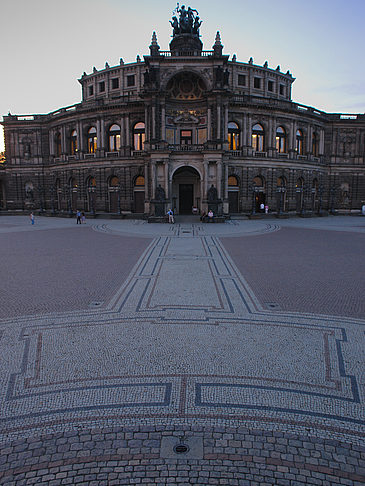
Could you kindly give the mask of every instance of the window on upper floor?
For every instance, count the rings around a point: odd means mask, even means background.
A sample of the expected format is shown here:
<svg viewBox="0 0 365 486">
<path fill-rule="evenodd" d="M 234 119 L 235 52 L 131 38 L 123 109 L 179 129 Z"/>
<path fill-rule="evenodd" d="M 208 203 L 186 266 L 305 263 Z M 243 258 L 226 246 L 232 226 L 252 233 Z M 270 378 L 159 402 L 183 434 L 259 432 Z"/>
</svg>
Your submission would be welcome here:
<svg viewBox="0 0 365 486">
<path fill-rule="evenodd" d="M 105 81 L 101 81 L 100 83 L 99 81 L 99 93 L 105 92 Z"/>
<path fill-rule="evenodd" d="M 55 136 L 55 154 L 58 158 L 61 155 L 62 151 L 61 134 L 60 132 L 57 132 Z"/>
<path fill-rule="evenodd" d="M 95 127 L 91 127 L 88 131 L 87 144 L 88 153 L 95 153 L 97 149 L 97 132 Z"/>
<path fill-rule="evenodd" d="M 135 76 L 134 74 L 132 75 L 127 75 L 127 87 L 130 87 L 135 86 Z"/>
<path fill-rule="evenodd" d="M 273 92 L 274 90 L 274 82 L 271 80 L 269 80 L 268 83 L 268 91 Z"/>
<path fill-rule="evenodd" d="M 191 145 L 192 143 L 192 130 L 189 130 L 184 129 L 180 130 L 180 144 L 183 145 Z"/>
<path fill-rule="evenodd" d="M 296 150 L 298 154 L 299 155 L 303 155 L 304 151 L 304 143 L 303 145 L 304 139 L 302 130 L 298 129 L 296 132 Z"/>
<path fill-rule="evenodd" d="M 238 124 L 234 122 L 229 122 L 228 125 L 228 138 L 229 150 L 238 150 L 240 146 L 240 130 Z"/>
<path fill-rule="evenodd" d="M 319 141 L 318 136 L 316 132 L 313 132 L 312 139 L 312 154 L 317 157 L 319 153 Z"/>
<path fill-rule="evenodd" d="M 230 175 L 228 178 L 228 186 L 231 187 L 238 187 L 238 180 L 236 176 L 234 175 Z"/>
<path fill-rule="evenodd" d="M 285 86 L 282 84 L 281 83 L 279 88 L 280 92 L 280 95 L 283 96 L 285 95 Z"/>
<path fill-rule="evenodd" d="M 246 86 L 246 75 L 240 74 L 238 74 L 238 85 L 241 86 Z"/>
<path fill-rule="evenodd" d="M 144 187 L 145 185 L 145 180 L 144 176 L 143 176 L 139 175 L 141 176 L 137 176 L 135 180 L 134 186 L 137 187 Z"/>
<path fill-rule="evenodd" d="M 286 151 L 286 133 L 284 128 L 280 126 L 280 127 L 277 128 L 276 133 L 276 149 L 278 153 L 285 153 Z"/>
<path fill-rule="evenodd" d="M 119 87 L 119 78 L 112 78 L 111 81 L 111 88 L 114 89 L 118 89 Z"/>
<path fill-rule="evenodd" d="M 108 148 L 110 152 L 117 151 L 119 151 L 121 143 L 121 133 L 120 126 L 116 124 L 114 124 L 109 128 L 108 135 Z"/>
<path fill-rule="evenodd" d="M 257 77 L 254 77 L 254 88 L 257 89 L 261 89 L 261 78 Z"/>
<path fill-rule="evenodd" d="M 71 155 L 75 155 L 77 153 L 78 149 L 77 138 L 77 134 L 76 130 L 74 130 L 71 132 L 70 139 L 70 151 Z"/>
<path fill-rule="evenodd" d="M 93 85 L 89 85 L 88 88 L 88 95 L 91 96 L 94 94 L 94 87 Z"/>
<path fill-rule="evenodd" d="M 252 147 L 255 151 L 259 152 L 263 152 L 264 150 L 264 130 L 261 124 L 255 124 L 252 129 Z"/>
<path fill-rule="evenodd" d="M 134 125 L 133 130 L 133 134 L 134 150 L 144 150 L 145 136 L 145 123 L 141 122 L 139 122 Z"/>
</svg>

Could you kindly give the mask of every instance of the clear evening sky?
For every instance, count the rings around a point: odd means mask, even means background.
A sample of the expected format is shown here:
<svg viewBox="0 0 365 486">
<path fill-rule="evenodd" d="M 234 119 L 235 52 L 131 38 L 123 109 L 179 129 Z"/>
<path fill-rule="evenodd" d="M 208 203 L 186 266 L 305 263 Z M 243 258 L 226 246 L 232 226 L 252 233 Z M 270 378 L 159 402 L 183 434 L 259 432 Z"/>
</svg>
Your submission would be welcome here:
<svg viewBox="0 0 365 486">
<path fill-rule="evenodd" d="M 148 54 L 152 33 L 155 29 L 161 50 L 168 50 L 171 37 L 170 19 L 177 2 L 166 0 L 0 0 L 1 35 L 0 40 L 0 115 L 45 113 L 79 102 L 81 98 L 81 86 L 77 80 L 84 71 L 91 73 L 94 65 L 98 70 L 104 68 L 106 60 L 112 66 L 117 65 L 121 56 L 125 62 L 134 62 L 137 54 Z M 198 10 L 202 22 L 201 31 L 204 50 L 210 50 L 214 42 L 216 31 L 220 31 L 225 54 L 236 54 L 238 61 L 247 62 L 252 56 L 255 64 L 263 65 L 266 59 L 272 69 L 280 65 L 283 72 L 289 70 L 295 78 L 292 95 L 294 101 L 329 112 L 365 113 L 365 65 L 363 55 L 365 44 L 365 0 L 261 0 L 257 2 L 250 0 L 193 0 L 185 4 Z M 3 137 L 0 131 L 0 151 L 3 151 Z"/>
</svg>

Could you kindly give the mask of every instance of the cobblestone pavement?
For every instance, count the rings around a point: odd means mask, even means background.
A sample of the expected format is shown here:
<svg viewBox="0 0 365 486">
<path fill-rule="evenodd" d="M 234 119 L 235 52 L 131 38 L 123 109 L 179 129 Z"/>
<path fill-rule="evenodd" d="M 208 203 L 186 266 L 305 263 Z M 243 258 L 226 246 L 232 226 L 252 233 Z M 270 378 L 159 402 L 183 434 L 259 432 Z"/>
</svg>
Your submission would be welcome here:
<svg viewBox="0 0 365 486">
<path fill-rule="evenodd" d="M 364 218 L 338 217 L 313 220 L 232 221 L 225 224 L 148 224 L 143 221 L 93 221 L 77 228 L 74 220 L 38 217 L 33 227 L 24 217 L 0 217 L 2 285 L 0 331 L 0 484 L 289 484 L 336 484 L 359 485 L 365 483 L 365 380 L 363 278 Z"/>
</svg>

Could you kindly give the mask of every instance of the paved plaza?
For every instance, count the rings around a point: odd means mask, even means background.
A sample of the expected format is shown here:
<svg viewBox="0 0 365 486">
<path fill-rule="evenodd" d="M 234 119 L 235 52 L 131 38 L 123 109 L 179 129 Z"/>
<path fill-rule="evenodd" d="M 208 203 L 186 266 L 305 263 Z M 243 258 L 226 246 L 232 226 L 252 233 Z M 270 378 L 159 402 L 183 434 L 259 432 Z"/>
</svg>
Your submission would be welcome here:
<svg viewBox="0 0 365 486">
<path fill-rule="evenodd" d="M 201 224 L 199 219 L 168 224 L 150 224 L 141 220 L 89 220 L 82 226 L 72 219 L 38 217 L 32 226 L 26 216 L 0 216 L 1 266 L 0 327 L 0 484 L 84 485 L 141 484 L 323 485 L 340 484 L 356 486 L 365 484 L 365 295 L 365 218 L 337 216 L 301 219 L 232 220 L 223 224 Z"/>
</svg>

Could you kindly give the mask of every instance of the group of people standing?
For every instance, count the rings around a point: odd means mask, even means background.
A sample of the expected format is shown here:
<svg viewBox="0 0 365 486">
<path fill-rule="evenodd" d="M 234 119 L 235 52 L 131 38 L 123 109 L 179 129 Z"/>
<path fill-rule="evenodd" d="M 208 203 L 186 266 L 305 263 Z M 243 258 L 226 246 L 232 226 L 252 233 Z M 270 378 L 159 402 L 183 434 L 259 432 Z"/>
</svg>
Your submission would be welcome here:
<svg viewBox="0 0 365 486">
<path fill-rule="evenodd" d="M 79 212 L 81 211 L 77 210 L 76 215 L 76 220 L 77 218 L 76 224 L 79 224 L 86 223 L 86 219 L 85 214 L 84 212 Z"/>
</svg>

